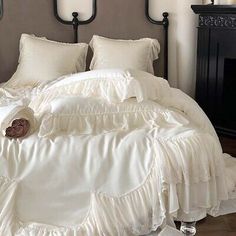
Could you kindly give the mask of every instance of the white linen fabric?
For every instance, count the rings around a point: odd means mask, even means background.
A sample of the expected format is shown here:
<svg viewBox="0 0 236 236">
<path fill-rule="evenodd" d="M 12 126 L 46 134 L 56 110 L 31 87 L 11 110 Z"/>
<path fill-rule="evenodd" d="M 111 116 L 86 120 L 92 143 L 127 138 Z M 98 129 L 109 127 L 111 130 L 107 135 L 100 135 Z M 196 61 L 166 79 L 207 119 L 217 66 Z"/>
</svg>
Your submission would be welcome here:
<svg viewBox="0 0 236 236">
<path fill-rule="evenodd" d="M 52 41 L 42 38 L 36 37 L 32 35 L 22 34 L 20 41 L 20 49 L 19 64 L 16 72 L 8 82 L 5 86 L 16 88 L 27 86 L 33 87 L 47 81 L 53 80 L 61 76 L 68 74 L 85 71 L 86 65 L 86 60 L 88 45 L 84 43 L 71 44 Z"/>
<path fill-rule="evenodd" d="M 92 49 L 94 54 L 90 66 L 91 70 L 101 69 L 118 68 L 124 69 L 129 68 L 148 72 L 154 74 L 153 63 L 154 60 L 158 59 L 158 55 L 160 51 L 160 46 L 159 41 L 155 39 L 145 38 L 137 40 L 126 40 L 112 39 L 94 35 L 89 45 L 90 45 Z"/>
<path fill-rule="evenodd" d="M 173 219 L 188 221 L 200 220 L 208 214 L 214 215 L 236 212 L 236 198 L 234 194 L 236 183 L 232 177 L 236 167 L 236 159 L 223 155 L 219 141 L 211 124 L 197 104 L 181 91 L 166 86 L 162 87 L 162 100 L 142 99 L 139 103 L 135 97 L 111 102 L 107 96 L 93 96 L 95 92 L 81 93 L 81 89 L 73 90 L 75 81 L 81 87 L 79 74 L 77 78 L 73 76 L 60 79 L 45 86 L 25 91 L 0 90 L 1 94 L 0 104 L 21 99 L 33 109 L 41 124 L 39 130 L 24 140 L 10 140 L 0 136 L 0 235 L 29 236 L 77 236 L 144 235 L 173 223 Z M 57 123 L 47 122 L 50 113 L 58 116 L 58 120 L 66 125 L 56 135 Z M 103 88 L 100 70 L 100 77 L 93 80 Z M 145 94 L 142 89 L 146 89 L 144 84 L 140 88 L 141 95 Z M 45 133 L 51 126 L 54 133 Z M 38 137 L 43 129 L 45 137 Z M 76 116 L 77 122 L 69 121 Z M 89 79 L 92 74 L 84 73 Z M 102 89 L 97 93 L 104 94 Z M 133 73 L 133 79 L 138 80 Z M 78 128 L 72 128 L 78 123 Z"/>
</svg>

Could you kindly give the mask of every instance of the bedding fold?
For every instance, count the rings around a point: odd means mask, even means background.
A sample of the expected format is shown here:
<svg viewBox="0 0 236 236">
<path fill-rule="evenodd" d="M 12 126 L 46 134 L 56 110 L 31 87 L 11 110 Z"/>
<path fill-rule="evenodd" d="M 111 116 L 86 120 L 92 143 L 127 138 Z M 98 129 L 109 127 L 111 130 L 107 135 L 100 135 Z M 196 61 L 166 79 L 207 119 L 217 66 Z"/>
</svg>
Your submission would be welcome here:
<svg viewBox="0 0 236 236">
<path fill-rule="evenodd" d="M 17 222 L 15 208 L 15 201 L 17 184 L 16 182 L 7 178 L 3 176 L 0 176 L 0 235 L 7 235 L 12 236 L 16 230 L 17 228 Z"/>
</svg>

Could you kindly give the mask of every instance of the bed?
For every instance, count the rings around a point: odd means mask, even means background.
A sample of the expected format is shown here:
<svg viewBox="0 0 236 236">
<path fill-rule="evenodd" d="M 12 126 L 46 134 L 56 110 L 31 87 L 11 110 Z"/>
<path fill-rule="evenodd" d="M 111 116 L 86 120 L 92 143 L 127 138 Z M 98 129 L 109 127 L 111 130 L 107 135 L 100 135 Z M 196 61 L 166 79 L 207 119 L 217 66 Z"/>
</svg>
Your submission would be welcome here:
<svg viewBox="0 0 236 236">
<path fill-rule="evenodd" d="M 0 87 L 0 130 L 0 235 L 32 236 L 111 235 L 147 235 L 153 232 L 157 233 L 168 226 L 174 228 L 174 220 L 191 223 L 203 219 L 208 214 L 215 216 L 236 212 L 236 161 L 228 155 L 223 153 L 215 131 L 207 117 L 195 101 L 179 90 L 169 86 L 167 80 L 153 75 L 152 63 L 158 56 L 160 45 L 156 39 L 124 40 L 114 40 L 94 35 L 90 45 L 95 53 L 90 67 L 91 71 L 85 71 L 88 45 L 82 44 L 64 44 L 29 35 L 23 34 L 20 41 L 21 48 L 19 64 L 16 72 L 10 81 Z M 28 119 L 30 126 L 27 135 L 21 138 L 16 138 L 17 133 L 12 121 L 20 118 Z M 125 47 L 126 56 L 121 60 L 117 56 Z M 167 78 L 167 63 L 163 74 Z M 128 53 L 132 48 L 138 56 L 132 57 L 134 51 Z M 142 61 L 143 53 L 149 57 Z M 128 65 L 133 68 L 122 68 Z M 166 46 L 165 53 L 169 52 Z"/>
</svg>

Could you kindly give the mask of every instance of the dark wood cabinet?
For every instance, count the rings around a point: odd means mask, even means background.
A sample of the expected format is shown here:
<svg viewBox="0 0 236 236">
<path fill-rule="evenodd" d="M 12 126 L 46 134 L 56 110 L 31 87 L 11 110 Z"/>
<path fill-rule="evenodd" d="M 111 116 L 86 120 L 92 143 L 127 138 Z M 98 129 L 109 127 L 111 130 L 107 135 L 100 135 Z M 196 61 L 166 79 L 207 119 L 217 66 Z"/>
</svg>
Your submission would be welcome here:
<svg viewBox="0 0 236 236">
<path fill-rule="evenodd" d="M 196 100 L 209 117 L 219 134 L 236 137 L 236 5 L 192 5 L 192 8 L 195 13 L 199 15 L 198 38 L 197 69 L 196 94 Z"/>
</svg>

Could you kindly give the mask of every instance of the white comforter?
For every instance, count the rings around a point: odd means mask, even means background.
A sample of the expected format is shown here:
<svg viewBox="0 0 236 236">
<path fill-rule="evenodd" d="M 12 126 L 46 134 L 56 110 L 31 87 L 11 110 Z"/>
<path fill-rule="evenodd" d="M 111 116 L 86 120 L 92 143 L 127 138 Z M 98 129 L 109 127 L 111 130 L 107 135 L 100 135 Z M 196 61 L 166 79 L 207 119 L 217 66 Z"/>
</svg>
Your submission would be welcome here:
<svg viewBox="0 0 236 236">
<path fill-rule="evenodd" d="M 0 103 L 2 106 L 17 102 L 30 107 L 34 110 L 38 123 L 37 131 L 25 139 L 11 140 L 0 135 L 0 235 L 34 236 L 117 235 L 143 235 L 171 223 L 173 219 L 192 221 L 203 219 L 208 213 L 214 216 L 236 211 L 236 204 L 234 192 L 236 181 L 233 176 L 234 160 L 227 156 L 227 170 L 219 141 L 208 119 L 195 102 L 179 90 L 171 88 L 162 80 L 140 72 L 122 73 L 107 71 L 105 77 L 101 71 L 69 76 L 37 88 L 15 91 L 2 87 Z"/>
</svg>

